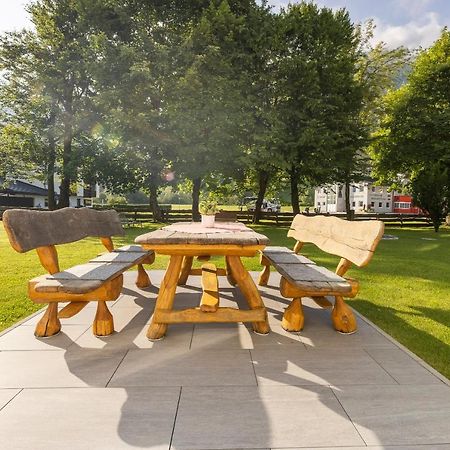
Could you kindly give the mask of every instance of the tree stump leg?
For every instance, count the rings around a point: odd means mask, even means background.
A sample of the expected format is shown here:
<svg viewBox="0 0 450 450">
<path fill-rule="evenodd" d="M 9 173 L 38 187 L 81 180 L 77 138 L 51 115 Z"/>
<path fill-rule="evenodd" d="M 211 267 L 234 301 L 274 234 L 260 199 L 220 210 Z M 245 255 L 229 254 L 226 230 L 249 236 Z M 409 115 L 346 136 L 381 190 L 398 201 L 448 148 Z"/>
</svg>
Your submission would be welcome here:
<svg viewBox="0 0 450 450">
<path fill-rule="evenodd" d="M 168 267 L 161 285 L 155 307 L 155 313 L 158 309 L 171 310 L 173 307 L 174 298 L 182 264 L 183 256 L 175 255 L 171 255 Z M 158 340 L 165 336 L 168 325 L 155 322 L 155 314 L 152 317 L 151 323 L 147 332 L 147 338 L 151 340 Z"/>
<path fill-rule="evenodd" d="M 192 268 L 193 261 L 193 257 L 189 256 L 183 257 L 183 261 L 178 283 L 179 286 L 186 285 L 190 272 Z"/>
<path fill-rule="evenodd" d="M 285 310 L 282 320 L 282 328 L 288 331 L 294 332 L 303 330 L 304 324 L 304 316 L 301 299 L 302 298 L 298 297 L 293 299 L 291 303 Z"/>
<path fill-rule="evenodd" d="M 97 309 L 92 328 L 94 336 L 107 336 L 111 335 L 114 331 L 114 324 L 113 317 L 108 308 L 105 301 L 98 301 Z"/>
<path fill-rule="evenodd" d="M 149 277 L 145 269 L 142 264 L 138 264 L 137 269 L 138 267 L 138 273 L 136 281 L 136 286 L 141 289 L 146 288 L 151 286 L 151 282 Z"/>
<path fill-rule="evenodd" d="M 237 283 L 248 303 L 250 308 L 253 309 L 265 308 L 265 306 L 258 290 L 250 275 L 243 265 L 239 256 L 229 256 L 229 262 L 232 268 L 232 272 L 235 278 Z M 253 329 L 256 333 L 263 334 L 267 334 L 270 332 L 270 328 L 266 312 L 264 321 L 252 323 Z"/>
<path fill-rule="evenodd" d="M 37 337 L 48 337 L 53 336 L 59 333 L 61 329 L 61 324 L 58 318 L 58 303 L 56 302 L 49 303 L 46 311 L 36 326 L 34 335 Z"/>
<path fill-rule="evenodd" d="M 357 329 L 357 324 L 356 319 L 352 311 L 341 296 L 335 296 L 335 302 L 334 307 L 331 314 L 332 321 L 335 329 L 340 332 L 345 333 L 354 333 Z"/>
<path fill-rule="evenodd" d="M 263 269 L 260 274 L 259 276 L 258 283 L 259 286 L 267 286 L 269 280 L 270 274 L 270 262 L 262 253 L 260 259 L 260 264 L 263 265 Z"/>
<path fill-rule="evenodd" d="M 229 257 L 227 255 L 225 258 L 226 267 L 227 279 L 229 283 L 233 286 L 236 286 L 237 283 L 233 275 L 231 265 L 229 261 Z"/>
</svg>

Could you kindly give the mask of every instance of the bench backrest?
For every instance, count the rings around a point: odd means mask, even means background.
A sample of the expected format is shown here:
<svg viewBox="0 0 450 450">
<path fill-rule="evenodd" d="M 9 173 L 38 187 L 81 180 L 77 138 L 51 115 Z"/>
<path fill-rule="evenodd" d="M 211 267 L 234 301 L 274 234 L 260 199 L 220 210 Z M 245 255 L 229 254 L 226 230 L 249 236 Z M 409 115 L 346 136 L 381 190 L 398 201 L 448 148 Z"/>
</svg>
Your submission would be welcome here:
<svg viewBox="0 0 450 450">
<path fill-rule="evenodd" d="M 122 236 L 124 232 L 117 212 L 113 210 L 103 211 L 98 211 L 88 208 L 65 208 L 55 211 L 44 211 L 13 209 L 5 211 L 3 215 L 3 223 L 9 238 L 12 248 L 21 253 L 37 248 L 73 242 L 88 237 L 110 238 L 112 236 Z"/>
<path fill-rule="evenodd" d="M 312 243 L 325 252 L 339 256 L 348 260 L 360 267 L 367 265 L 371 259 L 374 251 L 384 232 L 384 222 L 376 220 L 356 221 L 348 221 L 334 217 L 316 216 L 310 217 L 299 214 L 295 216 L 288 233 L 288 237 L 292 237 L 301 242 Z"/>
</svg>

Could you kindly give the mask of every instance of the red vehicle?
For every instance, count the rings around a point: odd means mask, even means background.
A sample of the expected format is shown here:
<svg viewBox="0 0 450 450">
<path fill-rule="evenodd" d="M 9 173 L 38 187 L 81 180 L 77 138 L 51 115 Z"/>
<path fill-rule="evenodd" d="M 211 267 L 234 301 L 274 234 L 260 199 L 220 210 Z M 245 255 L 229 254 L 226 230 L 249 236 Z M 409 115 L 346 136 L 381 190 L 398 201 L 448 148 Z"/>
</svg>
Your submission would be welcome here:
<svg viewBox="0 0 450 450">
<path fill-rule="evenodd" d="M 422 213 L 421 209 L 413 205 L 412 197 L 408 195 L 395 195 L 393 203 L 393 212 L 401 214 L 420 214 Z"/>
</svg>

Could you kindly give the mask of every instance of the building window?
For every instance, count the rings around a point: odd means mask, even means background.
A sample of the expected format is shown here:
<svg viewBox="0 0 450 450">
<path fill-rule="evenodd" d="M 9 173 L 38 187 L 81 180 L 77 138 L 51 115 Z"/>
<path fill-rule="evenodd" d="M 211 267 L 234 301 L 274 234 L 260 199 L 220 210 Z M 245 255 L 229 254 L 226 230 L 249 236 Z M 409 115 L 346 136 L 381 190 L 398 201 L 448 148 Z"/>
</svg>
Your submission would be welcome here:
<svg viewBox="0 0 450 450">
<path fill-rule="evenodd" d="M 359 207 L 363 207 L 363 201 L 359 201 Z"/>
<path fill-rule="evenodd" d="M 409 202 L 395 202 L 394 204 L 394 208 L 399 209 L 410 209 L 411 207 L 411 203 Z"/>
<path fill-rule="evenodd" d="M 388 201 L 386 204 L 387 209 L 388 207 L 389 209 L 390 204 Z"/>
<path fill-rule="evenodd" d="M 356 192 L 356 188 L 354 185 L 352 188 L 352 192 L 355 193 Z"/>
<path fill-rule="evenodd" d="M 371 202 L 371 207 L 374 207 L 375 203 L 373 202 Z"/>
<path fill-rule="evenodd" d="M 379 207 L 382 207 L 382 202 L 379 202 Z"/>
<path fill-rule="evenodd" d="M 375 193 L 375 188 L 373 185 L 371 189 L 373 193 L 374 191 Z"/>
<path fill-rule="evenodd" d="M 341 198 L 342 198 L 342 189 L 341 185 L 338 189 L 338 197 Z"/>
<path fill-rule="evenodd" d="M 355 207 L 355 201 L 353 201 L 352 204 L 353 207 Z"/>
<path fill-rule="evenodd" d="M 326 202 L 321 203 L 325 206 L 326 204 Z"/>
</svg>

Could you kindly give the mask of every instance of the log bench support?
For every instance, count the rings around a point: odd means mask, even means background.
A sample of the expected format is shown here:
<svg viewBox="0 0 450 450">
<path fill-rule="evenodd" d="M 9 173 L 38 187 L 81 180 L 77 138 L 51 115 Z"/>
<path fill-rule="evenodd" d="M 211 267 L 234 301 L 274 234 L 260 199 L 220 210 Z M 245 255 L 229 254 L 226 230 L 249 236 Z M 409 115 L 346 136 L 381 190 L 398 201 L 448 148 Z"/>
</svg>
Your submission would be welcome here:
<svg viewBox="0 0 450 450">
<path fill-rule="evenodd" d="M 210 312 L 214 313 L 218 310 L 219 306 L 219 297 L 218 286 L 217 269 L 215 265 L 210 263 L 202 264 L 202 276 L 201 283 L 203 292 L 201 297 L 200 306 L 200 310 L 203 312 Z"/>
<path fill-rule="evenodd" d="M 182 265 L 178 282 L 178 286 L 183 286 L 187 284 L 188 276 L 202 276 L 202 268 L 192 268 L 194 257 L 190 256 L 184 256 Z M 236 286 L 236 282 L 232 274 L 232 270 L 231 266 L 229 262 L 229 257 L 225 256 L 226 269 L 221 268 L 217 268 L 216 271 L 217 276 L 226 276 L 228 281 L 232 286 Z M 201 261 L 206 259 L 203 256 L 202 259 L 197 257 L 197 260 Z"/>
</svg>

